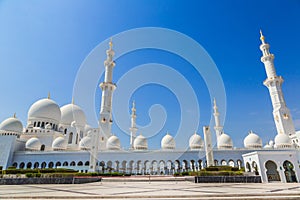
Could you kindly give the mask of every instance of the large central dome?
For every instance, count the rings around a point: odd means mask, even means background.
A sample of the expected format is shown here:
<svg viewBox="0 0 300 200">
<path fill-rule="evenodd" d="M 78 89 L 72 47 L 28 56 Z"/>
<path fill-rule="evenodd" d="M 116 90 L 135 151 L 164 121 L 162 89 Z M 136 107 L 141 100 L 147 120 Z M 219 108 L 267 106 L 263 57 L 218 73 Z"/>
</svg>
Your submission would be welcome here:
<svg viewBox="0 0 300 200">
<path fill-rule="evenodd" d="M 56 102 L 48 98 L 44 99 L 39 100 L 33 104 L 30 108 L 28 112 L 28 120 L 43 119 L 48 119 L 53 120 L 59 123 L 61 119 L 61 112 L 59 107 Z"/>
</svg>

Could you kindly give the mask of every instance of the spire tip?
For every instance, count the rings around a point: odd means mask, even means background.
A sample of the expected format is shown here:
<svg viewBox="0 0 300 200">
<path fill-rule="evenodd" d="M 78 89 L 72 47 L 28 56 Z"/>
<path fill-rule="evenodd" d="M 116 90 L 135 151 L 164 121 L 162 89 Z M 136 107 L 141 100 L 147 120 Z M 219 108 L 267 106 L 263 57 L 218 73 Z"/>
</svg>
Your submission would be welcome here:
<svg viewBox="0 0 300 200">
<path fill-rule="evenodd" d="M 264 45 L 265 43 L 265 38 L 263 34 L 261 28 L 260 30 L 260 40 L 261 40 Z"/>
</svg>

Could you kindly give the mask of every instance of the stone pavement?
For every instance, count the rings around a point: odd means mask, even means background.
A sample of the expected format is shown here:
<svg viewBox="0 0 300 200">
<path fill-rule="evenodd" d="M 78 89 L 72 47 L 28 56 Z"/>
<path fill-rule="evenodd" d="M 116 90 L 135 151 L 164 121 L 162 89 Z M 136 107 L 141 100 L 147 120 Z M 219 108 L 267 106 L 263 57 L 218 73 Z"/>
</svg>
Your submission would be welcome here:
<svg viewBox="0 0 300 200">
<path fill-rule="evenodd" d="M 122 199 L 149 199 L 153 200 L 160 199 L 300 199 L 300 183 L 290 183 L 286 184 L 280 183 L 271 183 L 267 184 L 259 183 L 226 183 L 210 183 L 198 184 L 188 181 L 165 181 L 123 181 L 108 181 L 85 184 L 65 185 L 61 184 L 53 185 L 0 185 L 0 199 L 109 199 L 113 200 Z"/>
</svg>

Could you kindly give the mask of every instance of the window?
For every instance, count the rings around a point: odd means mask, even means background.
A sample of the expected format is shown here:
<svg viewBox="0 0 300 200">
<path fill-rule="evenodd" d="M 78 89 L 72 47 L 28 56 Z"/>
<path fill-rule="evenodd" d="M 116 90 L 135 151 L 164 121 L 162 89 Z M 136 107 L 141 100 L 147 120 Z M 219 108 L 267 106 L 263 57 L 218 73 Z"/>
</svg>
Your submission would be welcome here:
<svg viewBox="0 0 300 200">
<path fill-rule="evenodd" d="M 68 144 L 72 144 L 73 134 L 73 132 L 70 132 L 68 140 Z"/>
</svg>

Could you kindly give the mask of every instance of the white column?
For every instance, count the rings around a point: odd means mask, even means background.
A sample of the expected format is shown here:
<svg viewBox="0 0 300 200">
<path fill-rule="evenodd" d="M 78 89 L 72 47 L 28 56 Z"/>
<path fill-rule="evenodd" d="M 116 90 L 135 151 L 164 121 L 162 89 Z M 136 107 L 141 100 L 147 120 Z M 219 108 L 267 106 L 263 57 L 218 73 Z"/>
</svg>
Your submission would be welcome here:
<svg viewBox="0 0 300 200">
<path fill-rule="evenodd" d="M 211 134 L 209 126 L 204 126 L 203 129 L 204 134 L 205 146 L 206 156 L 207 164 L 208 168 L 210 166 L 214 166 L 213 147 L 212 149 L 212 147 Z"/>
</svg>

